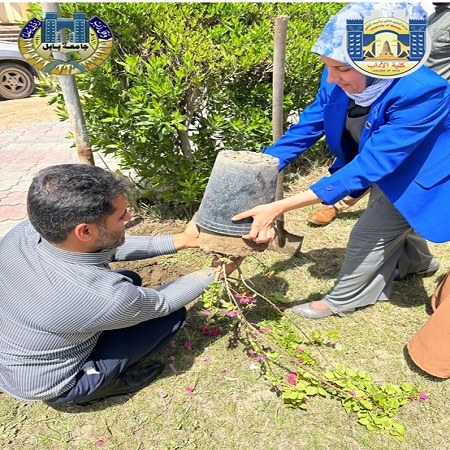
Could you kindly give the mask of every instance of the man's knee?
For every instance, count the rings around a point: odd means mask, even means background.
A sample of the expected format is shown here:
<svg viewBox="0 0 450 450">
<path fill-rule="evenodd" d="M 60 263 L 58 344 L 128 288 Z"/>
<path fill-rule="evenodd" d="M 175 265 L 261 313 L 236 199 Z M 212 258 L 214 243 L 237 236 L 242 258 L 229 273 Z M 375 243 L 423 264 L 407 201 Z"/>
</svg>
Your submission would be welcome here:
<svg viewBox="0 0 450 450">
<path fill-rule="evenodd" d="M 142 280 L 141 276 L 137 273 L 133 271 L 129 270 L 117 270 L 115 272 L 125 276 L 128 278 L 130 278 L 132 281 L 133 285 L 140 286 L 142 285 Z"/>
</svg>

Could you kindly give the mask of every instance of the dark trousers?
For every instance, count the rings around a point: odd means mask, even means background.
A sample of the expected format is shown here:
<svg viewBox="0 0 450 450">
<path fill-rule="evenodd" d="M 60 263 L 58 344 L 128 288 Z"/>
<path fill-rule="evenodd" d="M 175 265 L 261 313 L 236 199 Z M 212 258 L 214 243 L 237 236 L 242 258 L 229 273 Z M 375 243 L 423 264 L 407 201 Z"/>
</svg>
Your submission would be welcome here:
<svg viewBox="0 0 450 450">
<path fill-rule="evenodd" d="M 186 316 L 186 309 L 182 308 L 169 315 L 140 323 L 134 326 L 102 332 L 98 341 L 92 352 L 76 377 L 76 383 L 70 390 L 57 397 L 45 401 L 50 404 L 57 404 L 71 402 L 83 403 L 89 401 L 89 397 L 95 392 L 113 382 L 128 368 L 162 349 L 173 337 L 185 322 Z M 140 276 L 129 271 L 118 271 L 132 279 L 134 284 L 140 284 Z"/>
</svg>

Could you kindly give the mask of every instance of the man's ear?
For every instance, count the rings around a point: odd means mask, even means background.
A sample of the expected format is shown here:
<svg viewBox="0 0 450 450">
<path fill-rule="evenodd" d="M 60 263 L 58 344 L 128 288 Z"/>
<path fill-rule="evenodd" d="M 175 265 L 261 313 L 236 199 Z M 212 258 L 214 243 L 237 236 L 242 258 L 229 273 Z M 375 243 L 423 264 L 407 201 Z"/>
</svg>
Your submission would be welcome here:
<svg viewBox="0 0 450 450">
<path fill-rule="evenodd" d="M 89 242 L 95 239 L 98 234 L 98 229 L 97 225 L 93 224 L 89 224 L 84 223 L 80 224 L 79 224 L 75 227 L 74 232 L 75 237 L 81 241 L 85 242 Z"/>
</svg>

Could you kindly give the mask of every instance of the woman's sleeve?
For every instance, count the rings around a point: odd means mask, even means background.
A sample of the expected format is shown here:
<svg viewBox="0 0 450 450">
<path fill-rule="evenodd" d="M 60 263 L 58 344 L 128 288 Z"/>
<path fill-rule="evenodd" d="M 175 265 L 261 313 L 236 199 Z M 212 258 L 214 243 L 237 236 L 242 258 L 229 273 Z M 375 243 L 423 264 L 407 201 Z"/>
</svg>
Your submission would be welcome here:
<svg viewBox="0 0 450 450">
<path fill-rule="evenodd" d="M 449 95 L 448 88 L 441 83 L 431 83 L 416 89 L 408 89 L 406 94 L 400 97 L 387 108 L 384 117 L 384 122 L 374 130 L 367 129 L 363 132 L 362 141 L 365 133 L 370 134 L 360 152 L 352 161 L 330 176 L 322 179 L 310 187 L 326 204 L 333 204 L 353 192 L 359 190 L 367 188 L 393 173 L 417 148 L 448 114 L 449 104 Z"/>
<path fill-rule="evenodd" d="M 284 135 L 273 145 L 263 150 L 263 153 L 273 156 L 279 159 L 280 163 L 279 170 L 281 170 L 314 144 L 324 135 L 323 111 L 323 107 L 326 102 L 329 95 L 328 90 L 330 85 L 327 86 L 326 79 L 327 71 L 324 71 L 321 82 L 321 85 L 315 99 L 314 103 L 309 106 L 302 111 L 298 123 L 290 127 Z"/>
</svg>

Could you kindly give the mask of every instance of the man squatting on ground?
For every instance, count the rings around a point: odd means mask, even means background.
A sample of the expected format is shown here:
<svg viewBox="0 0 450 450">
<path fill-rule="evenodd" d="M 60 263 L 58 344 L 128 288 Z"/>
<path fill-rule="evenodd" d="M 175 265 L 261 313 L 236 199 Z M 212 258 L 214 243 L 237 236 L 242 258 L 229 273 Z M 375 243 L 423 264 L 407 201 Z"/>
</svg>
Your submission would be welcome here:
<svg viewBox="0 0 450 450">
<path fill-rule="evenodd" d="M 142 287 L 140 275 L 131 271 L 111 271 L 107 264 L 112 261 L 137 260 L 173 253 L 186 248 L 198 247 L 198 229 L 192 220 L 182 233 L 166 236 L 125 236 L 125 224 L 130 218 L 127 199 L 131 193 L 128 181 L 118 175 L 94 166 L 74 164 L 49 167 L 39 172 L 30 185 L 27 202 L 29 220 L 25 220 L 9 232 L 0 242 L 0 388 L 15 398 L 27 401 L 43 400 L 50 404 L 73 402 L 81 404 L 109 396 L 132 393 L 146 386 L 160 374 L 164 365 L 145 363 L 144 359 L 162 349 L 184 324 L 186 316 L 185 306 L 201 295 L 219 275 L 217 267 L 206 268 L 175 280 L 156 289 Z M 237 267 L 230 263 L 225 269 L 228 274 Z"/>
</svg>

